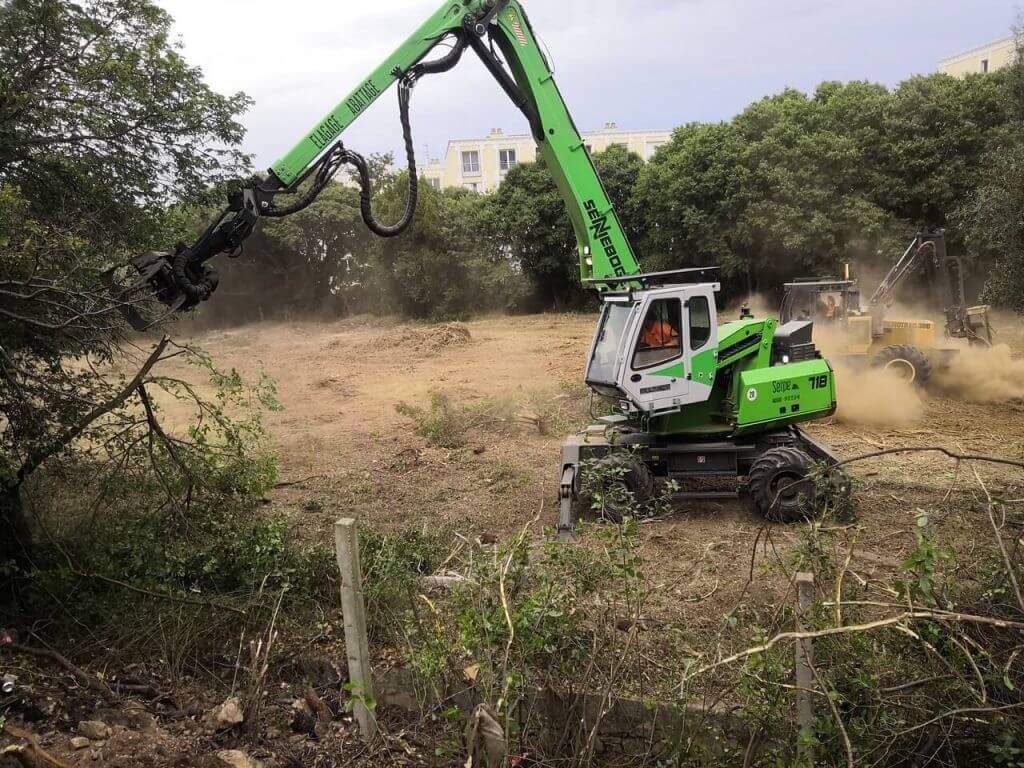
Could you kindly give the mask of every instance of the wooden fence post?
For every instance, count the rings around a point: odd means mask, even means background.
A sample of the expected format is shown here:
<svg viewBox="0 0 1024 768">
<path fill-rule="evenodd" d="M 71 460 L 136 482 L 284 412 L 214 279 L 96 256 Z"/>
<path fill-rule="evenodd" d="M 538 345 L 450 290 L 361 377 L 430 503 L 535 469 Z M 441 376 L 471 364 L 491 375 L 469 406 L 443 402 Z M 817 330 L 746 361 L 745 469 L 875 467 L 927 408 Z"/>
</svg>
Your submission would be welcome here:
<svg viewBox="0 0 1024 768">
<path fill-rule="evenodd" d="M 349 677 L 354 705 L 353 710 L 363 738 L 368 741 L 376 737 L 377 725 L 374 709 L 375 704 L 361 575 L 356 521 L 352 519 L 340 519 L 335 524 L 335 538 L 337 559 L 341 577 L 341 596 Z"/>
<path fill-rule="evenodd" d="M 815 680 L 812 668 L 813 662 L 813 639 L 802 639 L 797 641 L 795 648 L 795 662 L 797 718 L 801 736 L 799 752 L 808 765 L 813 765 L 813 752 L 808 738 L 812 733 L 814 721 L 813 692 Z M 808 627 L 808 619 L 814 603 L 814 573 L 801 572 L 796 574 L 795 580 L 797 595 L 796 632 L 805 632 Z"/>
</svg>

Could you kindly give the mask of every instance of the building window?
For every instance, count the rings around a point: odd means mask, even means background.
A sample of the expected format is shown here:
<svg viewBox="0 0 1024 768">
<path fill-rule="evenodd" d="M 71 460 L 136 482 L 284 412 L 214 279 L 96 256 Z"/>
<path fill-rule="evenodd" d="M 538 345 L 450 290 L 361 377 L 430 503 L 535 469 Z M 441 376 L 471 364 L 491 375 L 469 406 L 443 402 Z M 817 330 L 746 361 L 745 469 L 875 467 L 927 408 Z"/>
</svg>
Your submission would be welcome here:
<svg viewBox="0 0 1024 768">
<path fill-rule="evenodd" d="M 585 149 L 588 154 L 592 154 L 593 152 L 593 148 L 592 144 L 588 143 L 585 144 Z"/>
<path fill-rule="evenodd" d="M 476 174 L 480 174 L 480 160 L 478 151 L 464 151 L 462 154 L 462 171 L 464 175 Z"/>
<path fill-rule="evenodd" d="M 983 73 L 989 73 L 989 59 L 981 59 L 980 70 Z"/>
<path fill-rule="evenodd" d="M 517 166 L 517 157 L 515 149 L 503 149 L 499 151 L 499 165 L 501 171 L 506 172 Z"/>
<path fill-rule="evenodd" d="M 429 181 L 431 187 L 437 190 L 441 189 L 441 180 L 437 178 L 430 178 Z"/>
<path fill-rule="evenodd" d="M 465 184 L 465 188 L 473 192 L 479 192 L 479 183 L 475 182 Z"/>
</svg>

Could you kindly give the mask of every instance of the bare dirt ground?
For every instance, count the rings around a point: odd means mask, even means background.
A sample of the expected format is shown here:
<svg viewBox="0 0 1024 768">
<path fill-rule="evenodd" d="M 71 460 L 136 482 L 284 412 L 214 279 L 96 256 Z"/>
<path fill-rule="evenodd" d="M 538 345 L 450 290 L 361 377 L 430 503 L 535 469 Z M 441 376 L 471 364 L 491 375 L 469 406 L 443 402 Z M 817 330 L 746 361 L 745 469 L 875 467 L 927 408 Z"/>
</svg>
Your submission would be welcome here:
<svg viewBox="0 0 1024 768">
<path fill-rule="evenodd" d="M 221 369 L 235 368 L 252 380 L 265 373 L 276 379 L 283 410 L 265 416 L 281 469 L 282 485 L 269 495 L 267 510 L 290 517 L 295 531 L 310 541 L 329 542 L 334 519 L 352 515 L 371 527 L 446 530 L 470 538 L 485 534 L 503 541 L 537 518 L 536 540 L 556 517 L 556 459 L 563 436 L 586 423 L 588 398 L 580 380 L 594 321 L 590 315 L 547 315 L 527 317 L 494 317 L 435 327 L 361 317 L 332 323 L 276 323 L 197 334 L 192 342 L 208 351 Z M 638 544 L 651 592 L 644 618 L 671 629 L 641 642 L 652 663 L 674 687 L 684 659 L 721 646 L 723 618 L 748 609 L 753 613 L 791 602 L 791 586 L 785 576 L 804 546 L 809 526 L 765 525 L 744 497 L 727 502 L 691 503 L 641 525 Z M 1024 327 L 1019 318 L 1001 317 L 999 341 L 1008 348 L 969 359 L 934 392 L 921 395 L 895 384 L 840 370 L 840 399 L 857 405 L 807 429 L 844 458 L 900 447 L 935 446 L 1024 461 Z M 867 585 L 881 571 L 893 572 L 914 545 L 914 517 L 926 510 L 941 529 L 944 544 L 968 552 L 992 533 L 982 503 L 986 489 L 1008 504 L 1024 505 L 1024 474 L 1012 467 L 958 464 L 937 452 L 879 457 L 852 465 L 857 503 L 855 522 L 827 519 L 819 523 L 858 555 L 849 564 L 849 577 Z M 80 696 L 41 744 L 72 764 L 88 757 L 94 765 L 247 765 L 216 758 L 210 750 L 235 746 L 232 736 L 209 736 L 201 715 L 215 701 L 204 688 L 190 709 L 120 726 L 119 714 L 95 710 L 95 696 Z M 335 764 L 323 755 L 362 755 L 350 722 L 318 744 L 287 732 L 288 696 L 284 697 L 258 756 L 276 756 L 289 765 Z M 455 410 L 468 415 L 451 447 L 439 447 L 415 431 L 413 420 L 395 409 L 399 403 L 426 409 L 434 395 L 445 395 Z M 365 756 L 371 765 L 430 765 L 431 744 L 417 742 L 403 720 L 395 720 L 380 757 Z M 113 732 L 78 751 L 70 740 L 75 721 L 104 719 Z M 64 693 L 39 676 L 32 678 L 43 722 Z M 200 371 L 182 368 L 175 372 L 202 384 Z M 600 545 L 592 536 L 583 545 Z"/>
<path fill-rule="evenodd" d="M 544 315 L 524 317 L 488 317 L 457 326 L 422 326 L 359 317 L 331 324 L 266 324 L 203 334 L 194 339 L 223 367 L 234 367 L 251 378 L 264 371 L 277 380 L 283 410 L 266 420 L 280 458 L 283 482 L 293 483 L 271 494 L 270 509 L 288 514 L 305 537 L 326 540 L 336 517 L 353 516 L 370 525 L 454 530 L 468 537 L 487 533 L 503 539 L 539 515 L 539 529 L 556 521 L 556 457 L 564 435 L 586 423 L 587 396 L 580 382 L 595 319 L 589 315 Z M 748 582 L 758 559 L 781 556 L 799 538 L 797 529 L 771 525 L 771 537 L 759 536 L 765 526 L 745 498 L 718 503 L 691 503 L 642 527 L 642 554 L 658 584 L 659 603 L 695 632 L 719 623 L 724 612 L 774 586 Z M 953 384 L 936 393 L 917 394 L 905 385 L 888 383 L 871 393 L 863 380 L 840 374 L 840 395 L 878 405 L 877 409 L 859 407 L 807 428 L 845 459 L 884 449 L 915 446 L 939 446 L 962 452 L 1024 460 L 1024 390 L 997 391 Z M 915 544 L 910 531 L 917 510 L 972 504 L 981 491 L 971 470 L 939 454 L 913 453 L 868 460 L 851 467 L 857 482 L 859 547 L 887 562 L 896 562 Z M 454 405 L 492 414 L 467 432 L 465 446 L 453 449 L 432 447 L 395 408 L 401 402 L 425 408 L 435 392 L 446 395 Z M 1000 342 L 1011 346 L 1000 355 L 973 361 L 962 373 L 981 383 L 1007 377 L 1007 367 L 1024 369 L 1024 327 L 1018 317 L 999 317 Z M 1020 488 L 1024 477 L 1010 468 L 980 467 L 985 482 L 1000 489 Z M 956 514 L 948 523 L 967 537 L 979 520 Z"/>
<path fill-rule="evenodd" d="M 233 367 L 252 379 L 265 372 L 276 380 L 283 411 L 267 415 L 266 421 L 280 459 L 282 481 L 299 483 L 272 494 L 273 508 L 290 513 L 309 535 L 325 534 L 338 515 L 350 515 L 377 526 L 449 526 L 467 534 L 507 532 L 531 519 L 545 501 L 542 519 L 551 509 L 553 473 L 562 433 L 528 420 L 542 410 L 557 418 L 561 406 L 579 415 L 583 396 L 578 383 L 583 351 L 590 341 L 592 318 L 583 314 L 518 318 L 487 318 L 461 325 L 417 326 L 361 317 L 329 325 L 300 323 L 260 325 L 202 335 L 194 340 L 223 368 Z M 427 408 L 433 393 L 446 394 L 455 408 L 494 408 L 497 419 L 467 434 L 467 446 L 456 449 L 436 448 L 414 433 L 414 423 L 395 409 L 399 402 Z"/>
</svg>

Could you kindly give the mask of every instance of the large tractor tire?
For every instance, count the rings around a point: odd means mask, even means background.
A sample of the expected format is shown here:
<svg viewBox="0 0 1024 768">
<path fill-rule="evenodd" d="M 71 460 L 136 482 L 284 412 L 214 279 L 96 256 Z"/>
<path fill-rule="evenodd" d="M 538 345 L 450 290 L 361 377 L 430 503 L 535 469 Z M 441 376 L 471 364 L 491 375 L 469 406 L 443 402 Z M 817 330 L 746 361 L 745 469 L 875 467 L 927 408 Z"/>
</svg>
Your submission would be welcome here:
<svg viewBox="0 0 1024 768">
<path fill-rule="evenodd" d="M 872 362 L 873 367 L 885 369 L 894 373 L 901 379 L 920 388 L 926 387 L 931 378 L 932 369 L 930 360 L 924 352 L 916 347 L 908 345 L 897 345 L 884 348 L 877 353 Z"/>
<path fill-rule="evenodd" d="M 602 484 L 603 503 L 599 513 L 603 518 L 611 522 L 620 522 L 626 517 L 635 516 L 637 508 L 653 500 L 656 492 L 656 483 L 654 475 L 646 464 L 634 455 L 622 453 L 613 453 L 597 461 L 592 470 L 605 478 Z"/>
<path fill-rule="evenodd" d="M 814 517 L 818 512 L 817 490 L 814 478 L 810 477 L 812 461 L 808 454 L 799 449 L 791 447 L 778 447 L 767 451 L 755 460 L 749 472 L 748 485 L 751 496 L 759 512 L 768 520 L 785 523 L 797 522 Z"/>
</svg>

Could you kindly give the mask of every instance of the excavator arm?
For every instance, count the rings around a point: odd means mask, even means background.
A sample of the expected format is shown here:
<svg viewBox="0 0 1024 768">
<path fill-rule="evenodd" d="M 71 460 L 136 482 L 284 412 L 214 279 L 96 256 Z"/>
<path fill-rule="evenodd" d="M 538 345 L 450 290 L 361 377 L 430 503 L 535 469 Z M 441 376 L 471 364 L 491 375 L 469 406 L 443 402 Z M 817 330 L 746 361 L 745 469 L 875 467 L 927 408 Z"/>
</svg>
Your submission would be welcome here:
<svg viewBox="0 0 1024 768">
<path fill-rule="evenodd" d="M 581 281 L 600 290 L 622 285 L 622 279 L 641 272 L 630 244 L 580 134 L 559 91 L 549 59 L 545 56 L 522 5 L 515 0 L 449 0 L 331 111 L 262 177 L 230 195 L 228 206 L 192 245 L 181 243 L 171 252 L 152 252 L 131 261 L 136 277 L 128 286 L 119 285 L 110 273 L 111 289 L 125 306 L 128 321 L 141 330 L 164 318 L 144 318 L 131 298 L 141 290 L 155 297 L 165 306 L 164 316 L 208 300 L 217 287 L 218 275 L 206 262 L 221 254 L 236 255 L 262 218 L 280 218 L 306 208 L 344 166 L 353 166 L 361 189 L 360 204 L 364 221 L 373 232 L 385 238 L 399 235 L 411 224 L 416 206 L 418 183 L 409 116 L 411 92 L 418 79 L 450 70 L 457 65 L 466 49 L 471 48 L 526 118 L 543 159 L 565 203 L 577 239 Z M 406 211 L 399 223 L 389 226 L 377 222 L 372 213 L 369 171 L 365 158 L 341 144 L 340 137 L 378 98 L 397 84 L 409 172 L 409 191 Z M 427 58 L 448 42 L 452 44 L 435 59 Z"/>
<path fill-rule="evenodd" d="M 971 307 L 967 304 L 964 269 L 960 258 L 949 254 L 947 250 L 944 230 L 920 232 L 908 248 L 881 282 L 868 302 L 872 309 L 880 314 L 895 302 L 897 289 L 911 276 L 923 275 L 926 282 L 931 287 L 936 305 L 941 308 L 946 318 L 945 327 L 946 335 L 953 338 L 966 338 L 972 344 L 992 345 L 992 332 L 989 321 L 988 307 L 983 305 Z"/>
</svg>

